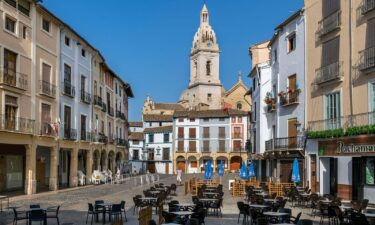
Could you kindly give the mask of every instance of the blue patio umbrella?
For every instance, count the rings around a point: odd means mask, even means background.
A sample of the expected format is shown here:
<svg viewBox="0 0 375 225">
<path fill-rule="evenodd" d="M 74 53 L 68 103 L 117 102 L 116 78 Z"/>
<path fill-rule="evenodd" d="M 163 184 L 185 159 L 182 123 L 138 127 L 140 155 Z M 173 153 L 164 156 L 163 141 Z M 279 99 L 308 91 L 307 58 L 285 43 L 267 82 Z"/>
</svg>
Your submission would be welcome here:
<svg viewBox="0 0 375 225">
<path fill-rule="evenodd" d="M 209 160 L 206 165 L 204 177 L 205 180 L 207 180 L 211 179 L 212 175 L 212 172 L 211 163 Z"/>
<path fill-rule="evenodd" d="M 254 165 L 252 161 L 250 161 L 249 170 L 249 177 L 253 177 L 257 175 L 255 175 Z"/>
<path fill-rule="evenodd" d="M 295 157 L 293 164 L 292 173 L 291 181 L 295 183 L 299 183 L 300 181 L 300 175 L 298 161 Z"/>
<path fill-rule="evenodd" d="M 240 178 L 245 179 L 249 178 L 249 173 L 245 164 L 245 162 L 242 162 L 242 165 L 240 171 L 240 175 L 239 173 Z"/>
<path fill-rule="evenodd" d="M 219 166 L 218 170 L 218 174 L 219 176 L 223 176 L 224 174 L 224 167 L 222 163 L 222 162 L 221 160 Z"/>
</svg>

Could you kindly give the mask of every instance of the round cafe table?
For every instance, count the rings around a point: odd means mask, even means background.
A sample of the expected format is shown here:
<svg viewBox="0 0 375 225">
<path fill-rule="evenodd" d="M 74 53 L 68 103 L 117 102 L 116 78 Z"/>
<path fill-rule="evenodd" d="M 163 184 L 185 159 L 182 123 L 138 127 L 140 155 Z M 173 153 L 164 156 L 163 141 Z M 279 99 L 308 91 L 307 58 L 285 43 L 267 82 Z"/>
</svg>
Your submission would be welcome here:
<svg viewBox="0 0 375 225">
<path fill-rule="evenodd" d="M 111 203 L 100 203 L 95 205 L 103 207 L 103 224 L 107 223 L 106 222 L 106 212 L 109 211 L 113 204 Z M 110 217 L 109 218 L 110 220 Z"/>
</svg>

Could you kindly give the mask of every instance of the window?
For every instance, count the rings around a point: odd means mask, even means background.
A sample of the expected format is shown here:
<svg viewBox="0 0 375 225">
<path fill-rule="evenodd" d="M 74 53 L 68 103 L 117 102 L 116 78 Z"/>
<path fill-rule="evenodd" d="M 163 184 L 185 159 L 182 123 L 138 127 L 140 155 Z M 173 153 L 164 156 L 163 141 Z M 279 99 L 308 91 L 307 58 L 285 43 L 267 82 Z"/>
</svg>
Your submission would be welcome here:
<svg viewBox="0 0 375 225">
<path fill-rule="evenodd" d="M 236 123 L 236 117 L 234 115 L 232 118 L 232 123 Z"/>
<path fill-rule="evenodd" d="M 337 37 L 322 44 L 322 66 L 328 66 L 339 62 L 339 52 L 340 42 L 340 38 L 338 35 Z M 328 72 L 325 74 L 332 75 L 330 74 L 335 72 L 336 71 L 331 71 L 333 72 Z"/>
<path fill-rule="evenodd" d="M 66 36 L 65 37 L 65 45 L 69 47 L 70 47 L 70 38 Z"/>
<path fill-rule="evenodd" d="M 203 152 L 209 152 L 210 150 L 210 144 L 209 140 L 204 140 L 203 143 Z"/>
<path fill-rule="evenodd" d="M 323 6 L 322 13 L 324 18 L 330 15 L 340 9 L 340 0 L 325 0 L 323 1 L 322 2 L 322 8 Z"/>
<path fill-rule="evenodd" d="M 196 137 L 196 128 L 189 128 L 189 138 L 191 139 L 195 139 Z"/>
<path fill-rule="evenodd" d="M 16 118 L 18 106 L 18 99 L 15 97 L 7 95 L 5 95 L 5 125 L 6 129 L 14 130 L 16 127 L 16 122 L 17 118 Z"/>
<path fill-rule="evenodd" d="M 242 104 L 241 103 L 237 103 L 236 109 L 237 108 L 238 110 L 242 110 Z"/>
<path fill-rule="evenodd" d="M 7 83 L 15 86 L 16 84 L 16 70 L 17 58 L 17 54 L 13 52 L 6 49 L 4 49 L 4 74 L 5 76 L 5 73 L 8 78 L 6 80 Z"/>
<path fill-rule="evenodd" d="M 211 62 L 209 59 L 206 63 L 206 74 L 207 76 L 211 75 Z"/>
<path fill-rule="evenodd" d="M 240 140 L 236 140 L 234 141 L 233 142 L 233 150 L 236 151 L 241 151 L 241 141 Z"/>
<path fill-rule="evenodd" d="M 339 91 L 334 93 L 328 94 L 325 97 L 325 112 L 326 120 L 325 129 L 336 129 L 341 127 L 340 118 L 341 113 L 340 106 L 340 95 Z"/>
<path fill-rule="evenodd" d="M 64 81 L 70 83 L 71 79 L 71 67 L 69 65 L 65 64 L 64 65 Z"/>
<path fill-rule="evenodd" d="M 295 33 L 291 34 L 288 38 L 288 52 L 294 51 L 296 47 L 296 34 Z"/>
<path fill-rule="evenodd" d="M 162 126 L 162 122 L 159 122 L 159 126 L 161 127 Z M 116 107 L 117 109 L 117 105 L 116 103 Z"/>
<path fill-rule="evenodd" d="M 219 138 L 225 138 L 226 134 L 225 135 L 226 131 L 225 133 L 225 127 L 219 127 Z"/>
<path fill-rule="evenodd" d="M 169 138 L 169 133 L 164 133 L 163 136 L 164 143 L 168 143 L 170 141 Z"/>
<path fill-rule="evenodd" d="M 170 160 L 170 153 L 169 155 L 170 151 L 170 148 L 163 148 L 163 160 Z"/>
<path fill-rule="evenodd" d="M 203 138 L 209 138 L 210 136 L 210 131 L 209 127 L 203 127 Z"/>
<path fill-rule="evenodd" d="M 42 21 L 42 29 L 47 32 L 49 33 L 50 31 L 50 21 L 47 20 L 43 18 Z"/>
<path fill-rule="evenodd" d="M 225 152 L 226 151 L 225 146 L 225 140 L 219 140 L 219 151 L 221 152 Z"/>
<path fill-rule="evenodd" d="M 256 83 L 257 85 L 256 80 L 256 79 L 255 76 L 252 80 L 252 86 L 254 91 L 256 88 Z"/>
<path fill-rule="evenodd" d="M 238 123 L 242 123 L 242 117 L 238 117 L 237 121 L 238 119 Z"/>
<path fill-rule="evenodd" d="M 375 122 L 375 112 L 374 114 L 375 110 L 375 82 L 369 84 L 370 86 L 370 92 L 369 96 L 370 108 L 369 110 L 370 114 L 370 120 L 371 124 L 374 124 Z"/>
<path fill-rule="evenodd" d="M 86 138 L 86 115 L 82 115 L 81 113 L 81 140 L 86 140 L 87 136 Z"/>
<path fill-rule="evenodd" d="M 196 150 L 196 141 L 189 141 L 189 152 L 196 152 L 197 148 Z"/>
<path fill-rule="evenodd" d="M 209 122 L 209 118 L 204 118 L 203 121 L 205 122 Z"/>
<path fill-rule="evenodd" d="M 241 128 L 239 127 L 234 127 L 233 139 L 234 138 L 242 138 L 241 135 L 242 137 L 241 132 Z"/>
<path fill-rule="evenodd" d="M 190 122 L 195 122 L 195 118 L 190 118 Z"/>
<path fill-rule="evenodd" d="M 257 105 L 255 101 L 254 103 L 254 109 L 253 113 L 254 111 L 253 116 L 254 114 L 253 118 L 253 121 L 256 121 L 257 119 Z"/>
<path fill-rule="evenodd" d="M 86 53 L 85 49 L 82 49 L 81 52 L 82 57 L 86 57 Z"/>
<path fill-rule="evenodd" d="M 178 147 L 177 151 L 182 152 L 184 151 L 184 141 L 178 141 Z"/>
<path fill-rule="evenodd" d="M 148 135 L 149 137 L 149 143 L 153 143 L 154 141 L 154 134 L 150 134 Z"/>
<path fill-rule="evenodd" d="M 178 138 L 184 138 L 184 127 L 179 127 L 178 130 Z"/>
<path fill-rule="evenodd" d="M 180 118 L 179 117 L 178 122 L 184 122 L 184 118 Z"/>
<path fill-rule="evenodd" d="M 115 93 L 118 94 L 118 86 L 116 82 L 115 87 Z"/>
<path fill-rule="evenodd" d="M 18 10 L 24 14 L 28 16 L 29 16 L 30 10 L 30 2 L 27 0 L 18 0 Z"/>
<path fill-rule="evenodd" d="M 13 33 L 16 33 L 16 20 L 13 19 L 7 16 L 6 15 L 5 22 L 5 29 Z"/>
<path fill-rule="evenodd" d="M 5 0 L 5 2 L 6 2 L 10 5 L 14 7 L 16 7 L 17 3 L 16 0 Z"/>
<path fill-rule="evenodd" d="M 225 118 L 219 118 L 219 121 L 225 121 Z"/>
<path fill-rule="evenodd" d="M 133 153 L 133 160 L 139 160 L 139 150 L 135 150 L 134 148 Z"/>
<path fill-rule="evenodd" d="M 373 157 L 369 158 L 365 158 L 365 184 L 368 185 L 375 185 L 374 177 L 375 171 L 375 158 L 371 158 Z"/>
<path fill-rule="evenodd" d="M 22 38 L 25 39 L 27 38 L 27 27 L 25 26 L 23 26 L 22 33 Z"/>
<path fill-rule="evenodd" d="M 119 88 L 119 95 L 121 98 L 121 94 L 122 90 L 123 89 Z"/>
<path fill-rule="evenodd" d="M 46 86 L 47 87 L 43 87 L 43 91 L 46 91 L 48 93 L 51 91 L 48 84 L 51 83 L 51 72 L 52 70 L 50 65 L 43 63 L 42 64 L 42 80 L 44 84 L 45 82 Z"/>
<path fill-rule="evenodd" d="M 212 95 L 213 94 L 209 93 L 207 95 L 207 100 L 210 101 L 212 100 Z"/>
<path fill-rule="evenodd" d="M 139 140 L 132 140 L 133 145 L 139 145 Z"/>
</svg>

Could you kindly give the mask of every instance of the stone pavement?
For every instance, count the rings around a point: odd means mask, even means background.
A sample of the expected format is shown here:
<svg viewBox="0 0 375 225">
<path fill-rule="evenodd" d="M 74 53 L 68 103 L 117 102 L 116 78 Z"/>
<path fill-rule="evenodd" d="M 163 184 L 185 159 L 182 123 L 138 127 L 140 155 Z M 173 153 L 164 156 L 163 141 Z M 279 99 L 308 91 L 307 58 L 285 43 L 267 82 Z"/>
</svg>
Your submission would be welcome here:
<svg viewBox="0 0 375 225">
<path fill-rule="evenodd" d="M 94 186 L 94 185 L 78 188 L 62 190 L 55 192 L 49 192 L 28 196 L 23 195 L 15 197 L 11 199 L 11 206 L 20 206 L 24 208 L 33 203 L 39 203 L 43 207 L 61 205 L 60 218 L 60 224 L 69 223 L 76 225 L 85 225 L 87 208 L 87 203 L 93 203 L 96 199 L 101 199 L 107 202 L 118 203 L 122 200 L 126 200 L 126 205 L 128 222 L 123 223 L 129 225 L 138 225 L 137 214 L 133 216 L 133 202 L 132 197 L 138 194 L 143 194 L 143 190 L 148 188 L 151 185 L 144 185 L 136 184 L 131 180 L 121 184 L 106 184 Z M 236 202 L 243 200 L 240 198 L 234 198 L 229 194 L 228 187 L 228 178 L 235 176 L 232 174 L 223 178 L 223 188 L 225 192 L 222 211 L 223 216 L 219 218 L 212 216 L 206 217 L 206 225 L 233 225 L 237 224 L 238 212 Z M 183 192 L 183 186 L 177 188 L 177 196 L 172 197 L 181 203 L 192 203 L 190 194 L 185 196 Z M 13 212 L 0 213 L 0 225 L 8 225 L 12 224 Z M 160 175 L 161 182 L 167 185 L 172 183 L 176 183 L 176 176 L 166 176 Z M 303 213 L 302 218 L 309 218 L 310 209 L 293 208 L 293 216 L 302 211 Z M 54 219 L 49 219 L 47 224 L 52 225 L 58 224 Z M 194 175 L 185 175 L 184 178 L 185 179 Z M 21 221 L 17 224 L 25 224 L 25 221 Z M 157 221 L 157 216 L 153 214 L 155 221 Z M 318 217 L 314 220 L 318 221 Z M 199 178 L 201 175 L 197 175 Z M 101 222 L 96 224 L 102 224 Z"/>
</svg>

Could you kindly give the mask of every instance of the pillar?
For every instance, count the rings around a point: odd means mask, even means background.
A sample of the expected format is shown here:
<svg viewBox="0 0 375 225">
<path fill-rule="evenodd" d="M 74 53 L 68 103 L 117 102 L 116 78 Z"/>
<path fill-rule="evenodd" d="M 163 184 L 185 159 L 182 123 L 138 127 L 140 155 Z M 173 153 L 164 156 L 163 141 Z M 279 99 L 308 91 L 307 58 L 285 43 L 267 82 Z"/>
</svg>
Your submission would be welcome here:
<svg viewBox="0 0 375 225">
<path fill-rule="evenodd" d="M 217 166 L 216 163 L 217 165 L 216 158 L 213 158 L 213 172 L 218 172 L 216 170 Z"/>
<path fill-rule="evenodd" d="M 36 183 L 37 185 L 36 177 L 36 145 L 34 144 L 30 144 L 25 146 L 26 148 L 26 161 L 25 172 L 26 170 L 25 177 L 25 194 L 29 195 L 37 193 L 36 192 Z"/>
<path fill-rule="evenodd" d="M 87 150 L 89 151 L 86 151 L 86 160 L 85 158 L 86 162 L 86 184 L 89 184 L 90 183 L 93 169 L 93 152 L 91 150 Z"/>
<path fill-rule="evenodd" d="M 50 174 L 49 185 L 49 189 L 52 191 L 54 191 L 58 190 L 58 184 L 57 180 L 58 174 L 58 161 L 57 163 L 58 157 L 58 149 L 55 145 L 55 147 L 51 147 L 50 152 Z"/>
<path fill-rule="evenodd" d="M 71 151 L 70 155 L 71 157 L 70 169 L 69 186 L 72 187 L 76 187 L 78 184 L 78 179 L 77 175 L 78 169 L 78 148 L 73 148 Z"/>
</svg>

